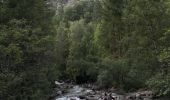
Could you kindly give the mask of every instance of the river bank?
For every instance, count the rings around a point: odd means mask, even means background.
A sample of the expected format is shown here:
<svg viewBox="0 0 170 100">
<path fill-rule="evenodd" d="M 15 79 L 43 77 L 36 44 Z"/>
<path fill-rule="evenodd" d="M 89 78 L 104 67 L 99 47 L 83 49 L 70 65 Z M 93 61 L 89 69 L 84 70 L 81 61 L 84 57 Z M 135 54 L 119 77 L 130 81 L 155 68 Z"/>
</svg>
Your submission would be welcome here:
<svg viewBox="0 0 170 100">
<path fill-rule="evenodd" d="M 62 83 L 56 82 L 57 87 L 56 85 L 55 91 L 53 95 L 49 100 L 170 100 L 168 99 L 153 99 L 153 95 L 154 95 L 152 91 L 146 90 L 129 93 L 125 93 L 124 91 L 117 91 L 117 90 L 113 88 L 105 90 L 100 90 L 96 88 L 96 86 L 88 84 L 78 85 L 67 83 Z"/>
</svg>

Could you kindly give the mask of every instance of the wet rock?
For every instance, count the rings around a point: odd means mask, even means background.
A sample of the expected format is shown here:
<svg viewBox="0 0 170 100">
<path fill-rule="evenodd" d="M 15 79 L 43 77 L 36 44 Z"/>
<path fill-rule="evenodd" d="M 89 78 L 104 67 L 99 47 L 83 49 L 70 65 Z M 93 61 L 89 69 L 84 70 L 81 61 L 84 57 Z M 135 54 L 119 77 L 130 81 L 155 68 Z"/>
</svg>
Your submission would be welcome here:
<svg viewBox="0 0 170 100">
<path fill-rule="evenodd" d="M 71 97 L 70 100 L 81 100 L 77 97 Z"/>
<path fill-rule="evenodd" d="M 61 91 L 57 91 L 56 95 L 57 94 L 58 95 L 62 95 L 63 92 Z"/>
<path fill-rule="evenodd" d="M 131 93 L 126 96 L 126 100 L 151 100 L 151 99 L 153 96 L 153 92 L 151 91 L 139 91 L 141 92 Z"/>
<path fill-rule="evenodd" d="M 136 98 L 136 94 L 132 93 L 133 94 L 130 94 L 126 96 L 126 100 L 135 100 Z"/>
<path fill-rule="evenodd" d="M 110 90 L 93 90 L 90 88 L 90 89 L 86 87 L 76 85 L 76 86 L 69 84 L 64 83 L 61 88 L 57 88 L 59 89 L 55 91 L 59 92 L 55 94 L 58 94 L 58 99 L 55 100 L 152 100 L 149 98 L 152 98 L 153 92 L 149 91 L 141 91 L 132 93 L 124 94 L 126 93 L 119 94 L 118 92 L 114 92 Z M 89 85 L 88 87 L 93 87 L 90 85 Z"/>
<path fill-rule="evenodd" d="M 154 93 L 151 91 L 140 91 L 142 92 L 138 92 L 139 96 L 140 96 L 144 98 L 149 98 L 149 99 L 153 98 Z"/>
<path fill-rule="evenodd" d="M 55 81 L 56 86 L 57 85 L 61 85 L 65 83 L 61 83 L 57 81 Z"/>
</svg>

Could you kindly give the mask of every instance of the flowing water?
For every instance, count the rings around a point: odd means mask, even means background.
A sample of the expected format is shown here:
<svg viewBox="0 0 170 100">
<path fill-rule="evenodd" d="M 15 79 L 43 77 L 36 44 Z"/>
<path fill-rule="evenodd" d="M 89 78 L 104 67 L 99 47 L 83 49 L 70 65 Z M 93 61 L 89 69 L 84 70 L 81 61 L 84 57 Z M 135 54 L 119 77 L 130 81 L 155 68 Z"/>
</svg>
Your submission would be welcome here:
<svg viewBox="0 0 170 100">
<path fill-rule="evenodd" d="M 67 93 L 63 95 L 58 97 L 58 98 L 55 99 L 57 100 L 81 100 L 79 97 L 83 95 L 85 95 L 91 92 L 92 92 L 92 90 L 86 89 L 76 85 L 77 86 L 75 86 L 67 91 Z"/>
<path fill-rule="evenodd" d="M 98 91 L 99 92 L 94 92 L 93 90 L 85 88 L 79 87 L 81 86 L 75 85 L 77 86 L 74 86 L 66 91 L 68 92 L 64 94 L 57 97 L 55 100 L 105 100 L 101 98 L 104 98 L 102 97 L 103 93 Z M 112 93 L 112 96 L 116 97 L 116 99 L 106 99 L 109 100 L 127 100 L 124 95 L 119 95 L 115 93 Z M 130 100 L 152 100 L 154 99 L 144 98 L 142 99 L 127 99 Z M 170 100 L 170 99 L 158 99 L 161 100 Z M 157 98 L 156 100 L 158 100 Z"/>
</svg>

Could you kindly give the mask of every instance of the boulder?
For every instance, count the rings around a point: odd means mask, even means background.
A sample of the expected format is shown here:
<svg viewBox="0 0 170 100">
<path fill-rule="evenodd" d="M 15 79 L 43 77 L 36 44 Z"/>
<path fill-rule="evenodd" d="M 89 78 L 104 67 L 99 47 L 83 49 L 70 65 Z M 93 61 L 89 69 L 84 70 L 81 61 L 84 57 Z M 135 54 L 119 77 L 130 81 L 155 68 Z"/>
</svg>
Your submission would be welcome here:
<svg viewBox="0 0 170 100">
<path fill-rule="evenodd" d="M 55 81 L 56 86 L 57 85 L 61 85 L 65 83 L 61 83 L 57 81 Z"/>
</svg>

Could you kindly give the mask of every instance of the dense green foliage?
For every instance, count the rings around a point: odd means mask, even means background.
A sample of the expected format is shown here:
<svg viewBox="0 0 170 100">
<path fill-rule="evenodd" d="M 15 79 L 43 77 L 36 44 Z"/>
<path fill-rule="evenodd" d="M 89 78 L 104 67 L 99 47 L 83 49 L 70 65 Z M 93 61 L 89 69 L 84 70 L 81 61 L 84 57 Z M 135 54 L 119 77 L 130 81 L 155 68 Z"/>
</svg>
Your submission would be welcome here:
<svg viewBox="0 0 170 100">
<path fill-rule="evenodd" d="M 0 42 L 0 99 L 3 100 L 47 100 L 49 94 L 51 93 L 55 77 L 55 57 L 56 59 L 54 46 L 54 37 L 55 35 L 53 26 L 51 22 L 53 14 L 53 12 L 48 9 L 44 0 L 1 0 L 0 3 Z"/>
<path fill-rule="evenodd" d="M 67 0 L 56 0 L 57 3 L 53 9 L 48 4 L 48 0 L 0 0 L 0 99 L 5 100 L 46 100 L 52 92 L 55 80 L 70 80 L 77 83 L 89 83 L 94 82 L 101 88 L 117 87 L 127 91 L 131 91 L 142 88 L 147 88 L 151 89 L 159 96 L 170 96 L 170 14 L 170 2 L 167 0 Z"/>
<path fill-rule="evenodd" d="M 136 89 L 147 87 L 152 89 L 160 95 L 169 95 L 169 81 L 162 81 L 169 79 L 169 45 L 170 41 L 169 32 L 170 23 L 168 22 L 170 17 L 170 8 L 168 1 L 156 0 L 81 0 L 69 5 L 70 4 L 61 7 L 56 11 L 62 11 L 62 14 L 56 14 L 56 22 L 65 23 L 64 30 L 68 30 L 63 34 L 67 34 L 67 47 L 64 48 L 68 50 L 63 54 L 67 55 L 64 60 L 65 64 L 59 67 L 65 68 L 65 76 L 69 76 L 68 78 L 74 81 L 79 83 L 86 82 L 96 82 L 101 87 L 112 87 L 112 86 L 125 89 L 125 90 L 130 91 Z"/>
</svg>

